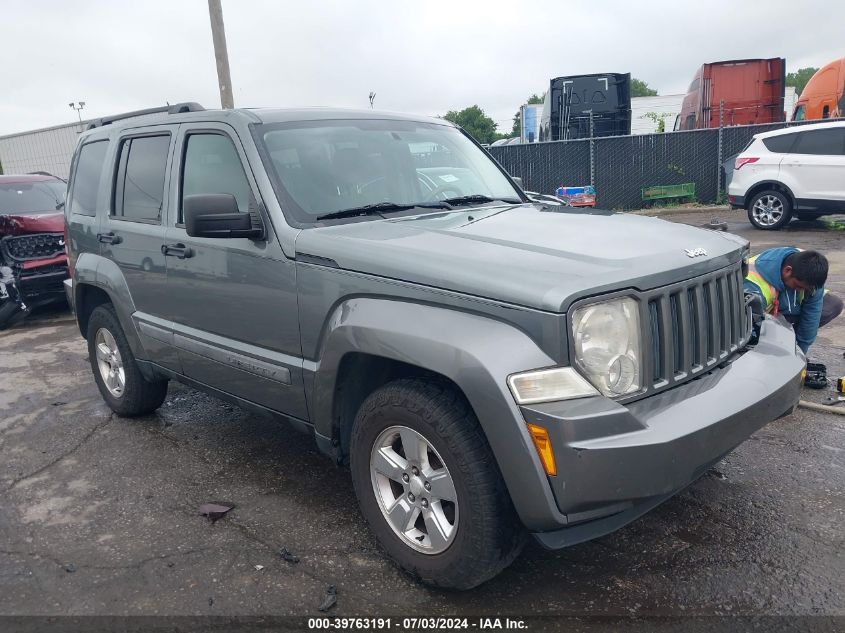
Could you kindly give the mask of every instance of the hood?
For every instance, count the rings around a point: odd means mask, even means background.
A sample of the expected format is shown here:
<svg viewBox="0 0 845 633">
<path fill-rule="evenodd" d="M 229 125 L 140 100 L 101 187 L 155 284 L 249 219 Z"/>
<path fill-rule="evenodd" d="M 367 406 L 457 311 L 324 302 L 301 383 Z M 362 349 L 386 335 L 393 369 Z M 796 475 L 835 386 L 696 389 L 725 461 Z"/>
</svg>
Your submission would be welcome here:
<svg viewBox="0 0 845 633">
<path fill-rule="evenodd" d="M 504 207 L 488 207 L 410 217 L 366 221 L 302 230 L 296 239 L 296 253 L 331 259 L 341 268 L 464 293 L 551 312 L 563 312 L 578 298 L 625 288 L 647 290 L 704 274 L 739 261 L 748 242 L 726 233 L 695 228 L 654 218 L 524 204 Z M 706 255 L 690 257 L 686 250 L 705 249 Z"/>
<path fill-rule="evenodd" d="M 63 232 L 64 228 L 64 215 L 60 212 L 58 213 L 49 213 L 29 215 L 0 215 L 0 237 L 10 235 L 19 235 L 31 233 L 56 233 Z"/>
</svg>

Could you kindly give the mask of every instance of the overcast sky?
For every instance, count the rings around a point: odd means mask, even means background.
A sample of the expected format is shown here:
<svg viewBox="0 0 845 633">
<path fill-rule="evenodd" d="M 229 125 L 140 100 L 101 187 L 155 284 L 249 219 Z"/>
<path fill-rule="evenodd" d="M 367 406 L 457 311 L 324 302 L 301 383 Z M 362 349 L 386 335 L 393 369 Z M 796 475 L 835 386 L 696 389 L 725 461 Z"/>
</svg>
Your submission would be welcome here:
<svg viewBox="0 0 845 633">
<path fill-rule="evenodd" d="M 777 0 L 756 1 L 660 2 L 603 1 L 577 2 L 526 0 L 505 3 L 459 0 L 353 0 L 332 2 L 317 0 L 222 0 L 236 106 L 323 106 L 368 107 L 368 92 L 376 91 L 375 108 L 436 115 L 477 103 L 498 123 L 500 131 L 510 130 L 510 118 L 530 93 L 542 93 L 553 76 L 602 72 L 630 72 L 664 94 L 683 93 L 696 69 L 704 62 L 751 57 L 786 57 L 788 70 L 821 65 L 844 55 L 845 2 Z M 84 118 L 181 101 L 198 101 L 207 107 L 220 106 L 206 0 L 0 0 L 0 42 L 4 55 L 0 96 L 0 135 L 75 121 L 68 102 L 85 101 Z"/>
</svg>

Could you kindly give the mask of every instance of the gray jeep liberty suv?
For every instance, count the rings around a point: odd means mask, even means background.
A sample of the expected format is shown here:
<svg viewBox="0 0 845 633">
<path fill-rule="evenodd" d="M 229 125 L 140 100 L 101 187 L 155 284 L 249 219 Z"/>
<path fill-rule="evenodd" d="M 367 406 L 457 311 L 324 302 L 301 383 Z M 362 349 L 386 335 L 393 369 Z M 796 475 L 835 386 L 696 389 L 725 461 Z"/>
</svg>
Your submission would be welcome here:
<svg viewBox="0 0 845 633">
<path fill-rule="evenodd" d="M 764 424 L 793 410 L 799 396 L 804 362 L 789 326 L 767 316 L 752 337 L 752 318 L 741 288 L 748 243 L 734 236 L 648 218 L 533 203 L 478 143 L 446 121 L 407 115 L 324 109 L 206 111 L 194 103 L 95 121 L 81 137 L 73 161 L 66 215 L 71 276 L 67 288 L 102 396 L 111 409 L 122 416 L 147 415 L 162 404 L 171 378 L 284 421 L 313 436 L 320 449 L 338 463 L 348 465 L 363 516 L 389 557 L 421 580 L 443 587 L 470 589 L 495 575 L 514 559 L 529 532 L 546 548 L 559 548 L 601 536 L 634 520 L 689 484 Z"/>
</svg>

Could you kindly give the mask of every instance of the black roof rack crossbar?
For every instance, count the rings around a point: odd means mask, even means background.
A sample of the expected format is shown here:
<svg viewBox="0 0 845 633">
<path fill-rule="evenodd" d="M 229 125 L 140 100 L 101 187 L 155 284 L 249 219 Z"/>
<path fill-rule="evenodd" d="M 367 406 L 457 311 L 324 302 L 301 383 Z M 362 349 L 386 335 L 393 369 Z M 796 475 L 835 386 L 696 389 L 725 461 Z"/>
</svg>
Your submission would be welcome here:
<svg viewBox="0 0 845 633">
<path fill-rule="evenodd" d="M 160 113 L 177 114 L 189 112 L 205 111 L 204 107 L 198 103 L 194 102 L 183 102 L 177 104 L 138 110 L 91 120 L 87 129 L 92 129 L 113 123 L 122 120 L 135 117 Z"/>
</svg>

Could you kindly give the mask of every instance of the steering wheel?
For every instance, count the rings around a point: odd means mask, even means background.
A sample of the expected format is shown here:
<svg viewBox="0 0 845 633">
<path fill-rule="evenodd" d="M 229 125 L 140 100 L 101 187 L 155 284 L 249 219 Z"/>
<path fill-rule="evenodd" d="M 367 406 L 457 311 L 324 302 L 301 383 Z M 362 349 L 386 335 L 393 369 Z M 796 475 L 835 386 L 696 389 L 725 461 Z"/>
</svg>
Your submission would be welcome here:
<svg viewBox="0 0 845 633">
<path fill-rule="evenodd" d="M 436 187 L 428 193 L 427 200 L 437 200 L 436 195 L 437 196 L 448 191 L 456 194 L 456 197 L 462 195 L 462 192 L 453 185 L 441 185 Z"/>
</svg>

